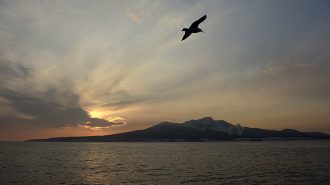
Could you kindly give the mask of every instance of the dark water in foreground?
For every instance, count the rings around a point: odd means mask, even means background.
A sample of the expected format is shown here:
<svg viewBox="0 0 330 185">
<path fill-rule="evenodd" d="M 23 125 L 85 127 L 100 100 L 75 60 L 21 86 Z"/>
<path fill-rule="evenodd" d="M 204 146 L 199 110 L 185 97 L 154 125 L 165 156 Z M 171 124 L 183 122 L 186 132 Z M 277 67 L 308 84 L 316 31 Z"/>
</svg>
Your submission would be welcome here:
<svg viewBox="0 0 330 185">
<path fill-rule="evenodd" d="M 225 142 L 203 143 L 4 143 L 0 143 L 0 184 L 28 184 L 35 185 L 40 184 L 44 185 L 51 184 L 229 184 L 304 184 L 309 185 L 330 184 L 330 141 L 292 141 L 288 142 Z"/>
</svg>

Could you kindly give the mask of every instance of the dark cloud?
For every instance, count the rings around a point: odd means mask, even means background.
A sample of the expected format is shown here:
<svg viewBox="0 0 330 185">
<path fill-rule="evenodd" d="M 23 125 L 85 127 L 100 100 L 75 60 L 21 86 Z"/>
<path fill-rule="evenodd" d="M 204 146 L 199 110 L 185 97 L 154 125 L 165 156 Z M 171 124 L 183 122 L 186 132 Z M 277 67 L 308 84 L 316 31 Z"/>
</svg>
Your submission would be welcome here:
<svg viewBox="0 0 330 185">
<path fill-rule="evenodd" d="M 17 91 L 6 87 L 5 82 L 11 82 L 20 79 L 28 78 L 30 73 L 30 69 L 19 64 L 3 60 L 0 60 L 0 78 L 1 76 L 0 84 L 2 85 L 0 89 L 0 97 L 2 100 L 0 104 L 4 104 L 11 109 L 13 115 L 0 115 L 0 122 L 3 124 L 18 124 L 27 123 L 41 125 L 47 127 L 60 127 L 79 124 L 88 122 L 92 126 L 106 127 L 115 124 L 106 120 L 95 118 L 91 118 L 85 110 L 84 110 L 78 105 L 79 97 L 70 91 L 61 91 L 54 88 L 49 88 L 46 92 L 40 93 L 30 94 L 26 92 Z M 64 99 L 69 101 L 60 101 Z"/>
<path fill-rule="evenodd" d="M 0 59 L 0 84 L 2 84 L 9 80 L 14 80 L 20 78 L 26 78 L 29 74 L 31 69 L 18 63 L 17 63 L 2 59 Z"/>
<path fill-rule="evenodd" d="M 25 119 L 27 118 L 17 116 L 11 113 L 12 114 L 6 115 L 0 115 L 0 124 L 3 126 L 10 126 L 17 125 L 28 124 L 33 123 L 33 121 L 29 119 Z"/>
<path fill-rule="evenodd" d="M 88 113 L 80 107 L 76 105 L 67 105 L 59 103 L 52 101 L 53 96 L 48 96 L 41 98 L 28 96 L 21 93 L 13 92 L 6 92 L 8 93 L 1 92 L 0 97 L 1 97 L 7 100 L 13 109 L 25 115 L 34 118 L 27 121 L 30 122 L 48 127 L 60 127 L 90 122 L 91 126 L 94 124 L 100 126 L 110 126 L 115 124 L 102 119 L 93 118 L 89 117 Z M 9 120 L 6 117 L 7 121 L 13 122 L 13 120 Z M 71 94 L 67 94 L 67 96 L 74 96 Z M 24 121 L 22 120 L 16 120 L 19 121 Z M 47 98 L 48 100 L 44 99 Z"/>
</svg>

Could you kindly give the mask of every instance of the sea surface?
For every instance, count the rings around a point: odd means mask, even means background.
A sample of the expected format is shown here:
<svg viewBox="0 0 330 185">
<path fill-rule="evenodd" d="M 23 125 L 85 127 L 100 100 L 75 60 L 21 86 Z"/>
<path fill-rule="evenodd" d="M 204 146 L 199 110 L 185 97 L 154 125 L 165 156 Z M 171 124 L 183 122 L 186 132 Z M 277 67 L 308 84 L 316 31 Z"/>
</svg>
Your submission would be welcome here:
<svg viewBox="0 0 330 185">
<path fill-rule="evenodd" d="M 237 184 L 283 185 L 287 184 L 312 185 L 330 185 L 330 141 L 286 141 L 265 142 L 151 142 L 139 143 L 131 142 L 123 143 L 119 142 L 107 143 L 54 143 L 0 142 L 0 185 L 15 184 L 39 185 L 64 184 L 165 184 L 226 184 L 230 185 Z"/>
</svg>

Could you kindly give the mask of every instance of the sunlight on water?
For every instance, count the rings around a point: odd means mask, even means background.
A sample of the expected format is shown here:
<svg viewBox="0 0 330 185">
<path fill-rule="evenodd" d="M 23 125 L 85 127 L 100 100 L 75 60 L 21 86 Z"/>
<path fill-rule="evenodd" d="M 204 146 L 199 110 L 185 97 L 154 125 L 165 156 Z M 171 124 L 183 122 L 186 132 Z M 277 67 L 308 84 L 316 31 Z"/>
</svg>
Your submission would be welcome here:
<svg viewBox="0 0 330 185">
<path fill-rule="evenodd" d="M 225 142 L 203 143 L 4 143 L 0 143 L 0 184 L 90 184 L 307 184 L 328 184 L 330 180 L 329 170 L 330 162 L 330 141 L 296 141 L 294 142 Z"/>
</svg>

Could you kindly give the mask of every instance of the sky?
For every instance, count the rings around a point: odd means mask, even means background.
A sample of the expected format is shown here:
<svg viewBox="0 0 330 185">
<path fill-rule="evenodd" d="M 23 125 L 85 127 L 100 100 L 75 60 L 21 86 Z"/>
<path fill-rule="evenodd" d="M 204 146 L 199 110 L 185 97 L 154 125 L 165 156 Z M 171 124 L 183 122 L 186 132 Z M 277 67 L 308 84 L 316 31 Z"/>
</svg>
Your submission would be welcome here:
<svg viewBox="0 0 330 185">
<path fill-rule="evenodd" d="M 330 134 L 330 0 L 187 0 L 177 1 L 129 0 L 125 1 L 87 0 L 69 0 L 17 1 L 5 0 L 0 3 L 0 140 L 17 141 L 35 138 L 44 138 L 64 136 L 105 135 L 146 128 L 162 121 L 180 122 L 210 116 L 217 120 L 225 120 L 231 123 L 251 127 L 280 130 L 286 128 L 292 128 L 304 131 L 321 131 Z M 192 34 L 186 41 L 181 41 L 183 34 L 182 29 L 205 14 L 207 18 L 200 26 L 204 33 Z"/>
</svg>

